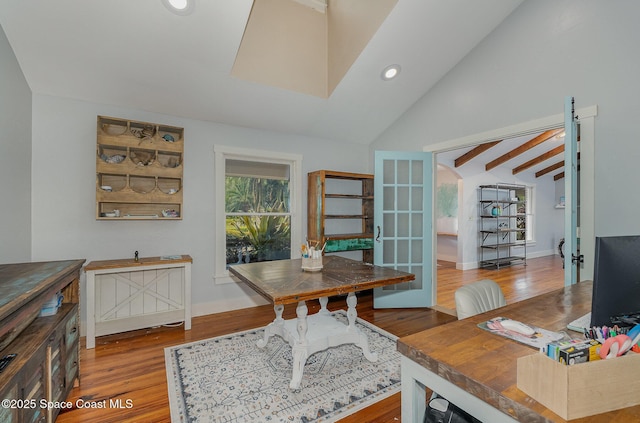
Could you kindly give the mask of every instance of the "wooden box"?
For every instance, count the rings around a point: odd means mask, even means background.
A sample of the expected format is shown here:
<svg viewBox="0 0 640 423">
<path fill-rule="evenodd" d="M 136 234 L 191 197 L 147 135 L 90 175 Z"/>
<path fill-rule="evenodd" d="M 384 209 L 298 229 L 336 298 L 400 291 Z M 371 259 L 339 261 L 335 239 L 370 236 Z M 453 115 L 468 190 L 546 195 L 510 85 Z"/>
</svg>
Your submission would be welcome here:
<svg viewBox="0 0 640 423">
<path fill-rule="evenodd" d="M 631 353 L 614 359 L 596 361 L 568 366 L 555 361 L 543 354 L 535 354 L 519 358 L 517 365 L 517 387 L 528 395 L 566 420 L 576 419 L 632 406 L 640 404 L 640 354 Z"/>
</svg>

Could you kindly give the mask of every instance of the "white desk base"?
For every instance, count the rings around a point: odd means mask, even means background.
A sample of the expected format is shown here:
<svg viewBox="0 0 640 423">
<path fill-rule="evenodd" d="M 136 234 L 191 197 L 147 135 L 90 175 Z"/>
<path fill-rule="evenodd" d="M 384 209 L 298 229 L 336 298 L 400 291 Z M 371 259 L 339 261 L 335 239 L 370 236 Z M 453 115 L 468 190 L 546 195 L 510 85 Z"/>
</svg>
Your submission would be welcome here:
<svg viewBox="0 0 640 423">
<path fill-rule="evenodd" d="M 357 315 L 356 308 L 357 299 L 354 292 L 348 294 L 347 301 L 348 309 L 347 313 L 348 326 L 331 316 L 327 308 L 328 297 L 319 298 L 321 308 L 315 315 L 307 316 L 308 310 L 305 301 L 300 301 L 296 309 L 297 319 L 284 320 L 282 316 L 284 309 L 284 305 L 274 305 L 276 319 L 265 328 L 264 338 L 257 343 L 258 347 L 262 348 L 266 346 L 270 337 L 277 335 L 283 338 L 292 347 L 293 363 L 293 375 L 290 384 L 290 389 L 298 389 L 301 382 L 305 364 L 308 357 L 317 352 L 322 351 L 328 348 L 345 344 L 354 344 L 360 348 L 368 361 L 375 362 L 378 358 L 377 354 L 370 351 L 367 337 L 355 325 Z"/>
<path fill-rule="evenodd" d="M 403 423 L 422 423 L 426 409 L 426 386 L 430 389 L 483 422 L 498 423 L 519 423 L 514 419 L 468 392 L 464 390 L 403 355 L 401 359 L 401 414 Z"/>
</svg>

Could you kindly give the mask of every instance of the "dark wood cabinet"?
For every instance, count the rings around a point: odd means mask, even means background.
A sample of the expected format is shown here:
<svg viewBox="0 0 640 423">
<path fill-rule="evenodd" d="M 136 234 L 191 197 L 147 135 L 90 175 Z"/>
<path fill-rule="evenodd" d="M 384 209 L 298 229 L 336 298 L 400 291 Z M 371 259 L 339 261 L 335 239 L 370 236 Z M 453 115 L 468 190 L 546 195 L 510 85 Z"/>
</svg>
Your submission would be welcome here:
<svg viewBox="0 0 640 423">
<path fill-rule="evenodd" d="M 79 273 L 84 260 L 65 261 L 0 265 L 0 319 L 2 331 L 0 338 L 2 344 L 1 357 L 11 354 L 17 355 L 0 374 L 0 396 L 2 400 L 10 400 L 0 407 L 0 422 L 54 422 L 61 408 L 48 404 L 65 401 L 73 386 L 79 383 L 79 320 L 78 293 Z M 54 315 L 38 317 L 40 309 L 56 292 L 61 292 L 64 298 L 63 303 Z M 24 325 L 21 318 L 31 319 Z"/>
</svg>

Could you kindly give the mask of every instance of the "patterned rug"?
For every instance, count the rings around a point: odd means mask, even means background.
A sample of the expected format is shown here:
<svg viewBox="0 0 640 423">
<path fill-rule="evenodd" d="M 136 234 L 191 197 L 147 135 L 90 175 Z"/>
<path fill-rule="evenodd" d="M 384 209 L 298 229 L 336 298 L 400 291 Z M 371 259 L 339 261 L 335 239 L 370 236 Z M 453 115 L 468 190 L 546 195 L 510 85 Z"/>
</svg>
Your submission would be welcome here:
<svg viewBox="0 0 640 423">
<path fill-rule="evenodd" d="M 326 423 L 333 422 L 400 391 L 400 356 L 396 349 L 396 337 L 359 318 L 356 326 L 368 336 L 370 351 L 378 353 L 378 362 L 372 363 L 365 359 L 360 349 L 351 344 L 344 345 L 316 353 L 308 358 L 299 390 L 290 390 L 289 385 L 292 374 L 292 360 L 291 347 L 279 336 L 272 337 L 264 349 L 257 348 L 256 342 L 262 338 L 265 329 L 261 328 L 167 348 L 165 354 L 169 398 L 172 422 L 242 423 L 247 422 L 303 422 Z M 346 312 L 341 310 L 331 313 L 346 324 Z"/>
</svg>

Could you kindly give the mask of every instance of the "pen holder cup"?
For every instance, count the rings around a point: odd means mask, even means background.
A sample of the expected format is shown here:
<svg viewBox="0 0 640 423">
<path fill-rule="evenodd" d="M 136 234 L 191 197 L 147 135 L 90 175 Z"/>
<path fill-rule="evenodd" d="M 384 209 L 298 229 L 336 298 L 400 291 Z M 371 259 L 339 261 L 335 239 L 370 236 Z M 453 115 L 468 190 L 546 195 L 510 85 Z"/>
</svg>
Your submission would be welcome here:
<svg viewBox="0 0 640 423">
<path fill-rule="evenodd" d="M 318 257 L 320 258 L 302 258 L 302 266 L 301 266 L 304 271 L 308 271 L 313 272 L 321 271 L 323 267 L 323 261 L 322 257 Z"/>
</svg>

